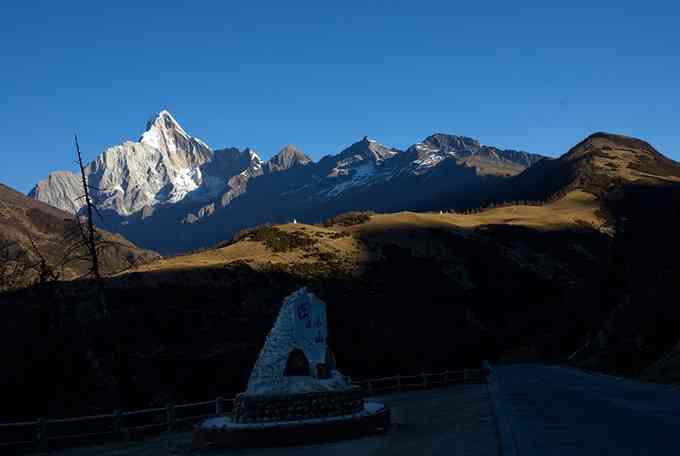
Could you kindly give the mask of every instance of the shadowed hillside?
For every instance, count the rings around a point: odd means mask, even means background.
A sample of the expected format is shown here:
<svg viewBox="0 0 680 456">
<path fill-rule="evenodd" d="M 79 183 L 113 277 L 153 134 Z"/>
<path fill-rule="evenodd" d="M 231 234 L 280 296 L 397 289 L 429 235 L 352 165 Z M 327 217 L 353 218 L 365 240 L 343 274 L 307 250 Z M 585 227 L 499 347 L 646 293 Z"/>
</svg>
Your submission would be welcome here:
<svg viewBox="0 0 680 456">
<path fill-rule="evenodd" d="M 595 134 L 557 160 L 541 162 L 509 181 L 510 188 L 531 188 L 531 194 L 503 193 L 488 197 L 496 207 L 467 214 L 436 213 L 351 214 L 320 225 L 290 224 L 258 227 L 241 232 L 217 249 L 158 260 L 107 280 L 106 293 L 111 315 L 109 323 L 83 322 L 70 302 L 87 303 L 87 282 L 60 283 L 60 296 L 41 306 L 50 290 L 34 288 L 0 296 L 7 313 L 2 333 L 5 340 L 29 341 L 33 344 L 3 344 L 4 355 L 16 369 L 0 386 L 2 392 L 38 391 L 29 406 L 13 407 L 8 399 L 4 414 L 63 415 L 203 399 L 240 392 L 284 296 L 305 284 L 327 302 L 331 341 L 343 371 L 356 378 L 477 366 L 482 359 L 516 359 L 518 353 L 537 359 L 575 362 L 606 371 L 636 375 L 674 346 L 680 319 L 673 304 L 678 293 L 677 242 L 673 241 L 679 227 L 677 165 L 661 156 L 645 143 L 620 136 Z M 505 195 L 511 200 L 550 200 L 540 205 L 506 204 Z M 93 371 L 88 360 L 91 352 L 100 353 L 99 369 Z M 54 380 L 47 386 L 40 380 L 48 371 Z"/>
<path fill-rule="evenodd" d="M 46 398 L 64 398 L 43 413 L 60 415 L 83 410 L 70 391 L 91 391 L 86 410 L 138 406 L 232 394 L 242 389 L 283 297 L 302 285 L 310 286 L 328 305 L 330 333 L 338 361 L 354 379 L 397 372 L 407 373 L 477 365 L 482 358 L 497 358 L 512 347 L 541 346 L 541 357 L 554 358 L 568 352 L 588 324 L 585 314 L 604 314 L 606 309 L 597 310 L 607 236 L 589 228 L 544 230 L 502 225 L 479 228 L 463 228 L 451 226 L 396 227 L 388 232 L 364 231 L 358 226 L 335 229 L 288 224 L 258 240 L 245 239 L 220 250 L 170 259 L 109 280 L 106 292 L 112 322 L 96 331 L 102 350 L 118 351 L 105 372 L 111 388 L 97 393 L 96 375 L 60 370 L 59 365 L 87 366 L 87 351 L 77 341 L 92 329 L 83 326 L 73 317 L 66 317 L 47 336 L 29 323 L 40 318 L 41 308 L 25 306 L 41 298 L 44 291 L 33 289 L 3 297 L 15 326 L 4 332 L 4 337 L 34 340 L 34 345 L 12 358 L 19 378 L 5 378 L 4 391 L 17 391 L 30 386 L 46 396 L 36 395 L 32 409 L 41 411 Z M 45 312 L 60 313 L 76 297 L 85 298 L 84 284 L 75 282 L 63 284 L 64 301 L 54 300 Z M 46 389 L 36 372 L 52 371 L 54 380 Z M 41 357 L 40 352 L 54 353 L 54 346 L 68 347 L 58 357 Z M 563 306 L 563 302 L 579 302 L 578 308 Z"/>
</svg>

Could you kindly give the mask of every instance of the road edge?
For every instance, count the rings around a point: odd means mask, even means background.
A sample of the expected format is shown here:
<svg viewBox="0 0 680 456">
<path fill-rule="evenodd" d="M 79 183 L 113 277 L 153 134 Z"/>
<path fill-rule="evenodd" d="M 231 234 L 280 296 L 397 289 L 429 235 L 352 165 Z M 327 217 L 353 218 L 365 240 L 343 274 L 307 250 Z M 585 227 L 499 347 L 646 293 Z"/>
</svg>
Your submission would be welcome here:
<svg viewBox="0 0 680 456">
<path fill-rule="evenodd" d="M 644 385 L 653 388 L 657 388 L 662 390 L 675 391 L 680 391 L 680 384 L 670 384 L 662 383 L 636 378 L 623 377 L 601 372 L 591 370 L 567 364 L 554 364 L 554 366 L 570 369 L 587 375 L 603 377 L 618 381 L 633 383 L 637 385 Z"/>
<path fill-rule="evenodd" d="M 496 422 L 501 442 L 501 452 L 502 456 L 518 456 L 515 432 L 512 426 L 512 418 L 509 405 L 505 398 L 502 383 L 495 373 L 491 366 L 487 384 L 491 399 L 493 411 L 496 418 Z"/>
</svg>

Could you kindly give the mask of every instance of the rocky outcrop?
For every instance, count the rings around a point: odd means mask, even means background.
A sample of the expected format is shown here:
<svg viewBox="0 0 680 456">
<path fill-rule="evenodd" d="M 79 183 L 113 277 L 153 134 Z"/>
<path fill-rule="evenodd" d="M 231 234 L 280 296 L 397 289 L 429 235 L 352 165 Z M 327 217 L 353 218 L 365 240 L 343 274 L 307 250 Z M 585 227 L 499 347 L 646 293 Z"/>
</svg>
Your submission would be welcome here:
<svg viewBox="0 0 680 456">
<path fill-rule="evenodd" d="M 67 171 L 56 171 L 49 174 L 47 178 L 38 182 L 38 184 L 29 192 L 29 196 L 34 199 L 40 201 L 67 212 L 74 213 L 78 212 L 84 203 L 79 199 L 83 192 L 81 179 L 74 173 Z"/>
<path fill-rule="evenodd" d="M 263 161 L 255 151 L 249 148 L 242 152 L 241 155 L 246 156 L 248 164 L 244 170 L 237 174 L 231 177 L 227 181 L 227 190 L 221 197 L 220 206 L 224 207 L 231 203 L 233 199 L 244 193 L 247 189 L 248 182 L 251 178 L 259 176 L 263 174 Z"/>
</svg>

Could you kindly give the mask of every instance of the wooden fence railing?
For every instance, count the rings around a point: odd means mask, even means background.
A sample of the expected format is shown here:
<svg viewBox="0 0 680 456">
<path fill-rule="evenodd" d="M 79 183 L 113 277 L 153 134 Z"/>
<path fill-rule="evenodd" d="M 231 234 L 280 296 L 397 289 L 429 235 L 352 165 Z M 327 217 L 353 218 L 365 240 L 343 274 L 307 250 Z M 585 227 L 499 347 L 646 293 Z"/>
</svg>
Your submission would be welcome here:
<svg viewBox="0 0 680 456">
<path fill-rule="evenodd" d="M 406 376 L 398 374 L 394 376 L 360 381 L 354 382 L 354 384 L 361 386 L 369 396 L 376 393 L 380 393 L 412 390 L 417 389 L 429 389 L 454 384 L 467 384 L 486 383 L 489 369 L 479 369 L 467 370 L 447 371 L 440 373 L 425 373 Z"/>
<path fill-rule="evenodd" d="M 232 409 L 233 399 L 219 397 L 215 400 L 177 405 L 170 404 L 165 407 L 131 411 L 118 411 L 108 414 L 59 419 L 39 419 L 34 421 L 0 424 L 0 454 L 23 454 L 27 452 L 69 447 L 115 441 L 137 440 L 149 435 L 165 432 L 173 432 L 187 429 L 197 422 L 211 417 L 229 415 Z M 358 381 L 353 383 L 362 387 L 368 396 L 376 394 L 442 387 L 455 384 L 471 384 L 486 383 L 489 369 L 480 369 L 449 371 L 438 373 L 425 373 L 407 376 L 401 375 Z"/>
</svg>

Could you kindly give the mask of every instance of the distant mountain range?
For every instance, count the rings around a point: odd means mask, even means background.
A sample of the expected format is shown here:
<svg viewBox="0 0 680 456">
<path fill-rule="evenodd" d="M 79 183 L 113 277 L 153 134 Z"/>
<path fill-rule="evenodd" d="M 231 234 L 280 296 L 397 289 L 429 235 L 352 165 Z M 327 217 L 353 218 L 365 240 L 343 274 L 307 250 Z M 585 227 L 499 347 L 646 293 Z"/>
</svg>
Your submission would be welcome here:
<svg viewBox="0 0 680 456">
<path fill-rule="evenodd" d="M 161 111 L 148 122 L 146 129 L 138 142 L 129 141 L 107 150 L 86 167 L 90 185 L 97 188 L 93 197 L 105 216 L 101 226 L 120 233 L 142 246 L 163 252 L 178 252 L 214 244 L 229 238 L 236 230 L 256 224 L 281 222 L 295 218 L 302 221 L 315 222 L 343 211 L 366 209 L 385 211 L 428 208 L 442 201 L 464 205 L 473 203 L 481 192 L 545 159 L 542 155 L 481 145 L 476 139 L 437 133 L 403 151 L 384 146 L 366 137 L 335 155 L 329 155 L 316 162 L 293 145 L 288 145 L 265 163 L 253 149 L 226 148 L 213 150 L 203 141 L 189 135 L 168 111 Z M 82 208 L 79 188 L 80 176 L 69 171 L 56 171 L 37 184 L 28 194 L 33 198 L 69 212 L 79 212 Z"/>
</svg>

